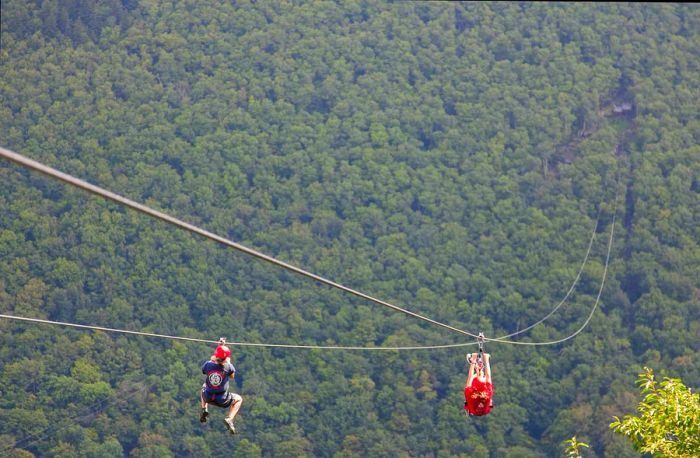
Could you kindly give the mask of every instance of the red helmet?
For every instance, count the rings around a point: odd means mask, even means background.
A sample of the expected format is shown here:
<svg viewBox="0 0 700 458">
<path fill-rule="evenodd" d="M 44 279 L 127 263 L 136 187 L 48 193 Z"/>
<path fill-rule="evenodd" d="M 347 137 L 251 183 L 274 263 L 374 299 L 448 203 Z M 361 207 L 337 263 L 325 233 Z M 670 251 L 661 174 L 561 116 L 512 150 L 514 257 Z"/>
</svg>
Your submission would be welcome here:
<svg viewBox="0 0 700 458">
<path fill-rule="evenodd" d="M 224 360 L 224 359 L 228 358 L 231 354 L 229 347 L 223 345 L 219 345 L 216 349 L 213 356 L 218 359 Z"/>
</svg>

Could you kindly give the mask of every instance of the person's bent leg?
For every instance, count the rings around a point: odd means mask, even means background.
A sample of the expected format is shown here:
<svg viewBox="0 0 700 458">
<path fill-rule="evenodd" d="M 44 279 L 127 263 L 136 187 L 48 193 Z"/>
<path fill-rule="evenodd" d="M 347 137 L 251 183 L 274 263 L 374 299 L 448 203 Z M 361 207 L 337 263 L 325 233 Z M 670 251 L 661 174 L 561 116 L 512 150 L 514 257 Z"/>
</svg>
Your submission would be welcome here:
<svg viewBox="0 0 700 458">
<path fill-rule="evenodd" d="M 236 430 L 234 424 L 234 419 L 241 406 L 242 402 L 242 397 L 237 394 L 231 394 L 232 401 L 229 407 L 228 415 L 223 419 L 230 433 L 236 434 Z"/>
<path fill-rule="evenodd" d="M 471 384 L 476 375 L 477 369 L 476 357 L 477 357 L 476 353 L 470 355 L 470 366 L 468 375 L 465 386 L 471 386 Z"/>
<path fill-rule="evenodd" d="M 207 422 L 208 412 L 208 403 L 205 401 L 204 396 L 204 389 L 200 390 L 200 399 L 201 403 L 200 422 L 205 423 Z"/>
<path fill-rule="evenodd" d="M 486 353 L 484 353 L 484 370 L 487 383 L 492 383 L 490 364 L 490 354 Z"/>
<path fill-rule="evenodd" d="M 207 409 L 208 407 L 208 403 L 204 400 L 203 391 L 204 390 L 200 390 L 200 404 L 202 409 Z"/>
<path fill-rule="evenodd" d="M 229 408 L 228 415 L 226 416 L 232 420 L 233 420 L 240 409 L 242 402 L 242 398 L 241 396 L 237 394 L 233 394 L 233 400 Z"/>
</svg>

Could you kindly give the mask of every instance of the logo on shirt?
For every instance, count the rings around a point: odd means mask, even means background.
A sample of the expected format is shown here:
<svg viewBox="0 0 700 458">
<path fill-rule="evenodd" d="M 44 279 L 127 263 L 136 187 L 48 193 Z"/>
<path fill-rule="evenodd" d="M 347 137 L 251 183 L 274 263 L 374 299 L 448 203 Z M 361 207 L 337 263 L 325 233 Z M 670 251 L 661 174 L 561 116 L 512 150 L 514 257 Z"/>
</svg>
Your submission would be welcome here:
<svg viewBox="0 0 700 458">
<path fill-rule="evenodd" d="M 216 387 L 220 386 L 223 380 L 223 374 L 217 371 L 213 371 L 208 374 L 208 379 L 209 383 L 212 387 Z"/>
</svg>

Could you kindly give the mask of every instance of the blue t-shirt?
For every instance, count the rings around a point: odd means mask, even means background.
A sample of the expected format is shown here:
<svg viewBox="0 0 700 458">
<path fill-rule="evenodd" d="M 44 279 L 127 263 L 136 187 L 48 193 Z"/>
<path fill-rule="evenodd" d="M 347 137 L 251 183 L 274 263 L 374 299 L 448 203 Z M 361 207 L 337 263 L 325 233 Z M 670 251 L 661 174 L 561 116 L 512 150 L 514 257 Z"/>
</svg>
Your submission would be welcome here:
<svg viewBox="0 0 700 458">
<path fill-rule="evenodd" d="M 212 361 L 206 361 L 202 367 L 202 372 L 206 375 L 205 384 L 207 392 L 222 393 L 228 390 L 230 374 L 235 373 L 235 367 L 230 363 L 225 363 L 222 365 Z"/>
</svg>

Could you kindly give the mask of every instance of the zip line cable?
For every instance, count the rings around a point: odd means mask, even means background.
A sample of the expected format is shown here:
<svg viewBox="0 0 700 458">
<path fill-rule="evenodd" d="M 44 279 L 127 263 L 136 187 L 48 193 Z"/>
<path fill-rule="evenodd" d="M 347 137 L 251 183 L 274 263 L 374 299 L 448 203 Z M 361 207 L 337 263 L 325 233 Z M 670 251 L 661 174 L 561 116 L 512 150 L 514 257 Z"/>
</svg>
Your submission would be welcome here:
<svg viewBox="0 0 700 458">
<path fill-rule="evenodd" d="M 344 346 L 325 346 L 263 343 L 231 342 L 226 341 L 226 345 L 237 346 L 262 347 L 303 349 L 342 350 L 392 351 L 405 350 L 437 349 L 461 347 L 477 344 L 475 342 L 454 344 L 423 346 L 378 347 Z M 12 315 L 0 314 L 0 318 L 29 322 L 45 324 L 49 324 L 108 332 L 119 333 L 184 341 L 214 344 L 218 344 L 219 340 L 210 340 L 144 332 L 125 330 L 120 329 L 55 321 L 42 319 L 23 317 Z"/>
<path fill-rule="evenodd" d="M 521 330 L 519 330 L 510 334 L 492 339 L 499 341 L 521 334 L 533 328 L 547 320 L 550 317 L 565 303 L 575 288 L 581 276 L 591 251 L 596 234 L 595 230 L 599 224 L 601 209 L 599 208 L 586 254 L 577 274 L 571 286 L 564 297 L 548 314 L 538 321 L 528 326 Z"/>
<path fill-rule="evenodd" d="M 459 329 L 408 310 L 332 281 L 239 244 L 146 206 L 57 170 L 4 148 L 0 147 L 0 156 L 19 165 L 42 173 L 68 184 L 113 201 L 153 217 L 237 250 L 262 260 L 348 293 L 413 317 L 470 337 L 478 338 L 478 335 Z"/>
<path fill-rule="evenodd" d="M 579 334 L 588 325 L 594 314 L 598 306 L 606 280 L 614 234 L 614 229 L 616 220 L 619 192 L 619 180 L 616 184 L 616 188 L 615 203 L 610 234 L 608 242 L 607 251 L 603 273 L 599 290 L 594 304 L 589 315 L 581 327 L 565 338 L 550 341 L 540 342 L 531 342 L 509 341 L 494 339 L 484 339 L 487 341 L 517 345 L 538 346 L 558 344 L 568 340 Z"/>
<path fill-rule="evenodd" d="M 463 347 L 477 344 L 477 342 L 426 346 L 380 347 L 335 346 L 302 345 L 240 342 L 227 342 L 227 344 L 234 346 L 265 347 L 280 348 L 303 349 L 344 350 L 383 351 L 440 349 Z M 0 314 L 0 318 L 44 324 L 49 324 L 108 332 L 119 333 L 176 340 L 213 344 L 217 344 L 219 340 L 210 340 L 126 330 L 56 321 L 34 318 L 23 317 L 12 315 Z M 545 342 L 523 342 L 503 340 L 505 337 L 489 339 L 484 340 L 499 343 L 536 346 L 541 345 L 550 345 L 563 342 L 572 338 L 581 332 L 589 323 L 598 305 L 603 289 L 607 275 L 616 219 L 616 210 L 612 220 L 603 275 L 595 303 L 588 317 L 582 326 L 572 334 L 562 339 Z M 615 209 L 617 208 L 617 197 Z"/>
<path fill-rule="evenodd" d="M 64 173 L 4 148 L 0 147 L 0 156 L 19 165 L 45 174 L 58 180 L 121 204 L 155 218 L 210 239 L 255 257 L 322 283 L 422 320 L 477 339 L 479 336 L 437 321 L 394 305 L 327 279 L 246 247 L 190 224 Z M 523 342 L 503 340 L 533 328 L 547 319 L 567 300 L 578 281 L 589 256 L 595 236 L 595 227 L 583 262 L 571 287 L 562 301 L 547 315 L 537 322 L 517 332 L 496 338 L 485 338 L 486 341 L 519 345 L 549 345 L 563 342 L 573 337 L 582 331 L 590 321 L 598 305 L 606 278 L 613 238 L 619 192 L 619 185 L 616 191 L 614 211 L 604 271 L 596 301 L 586 321 L 576 332 L 566 338 L 545 342 Z M 328 346 L 235 342 L 230 342 L 231 345 L 259 347 L 353 350 L 404 350 L 439 349 L 461 347 L 478 344 L 478 342 L 425 346 L 384 347 Z M 0 318 L 97 330 L 204 343 L 219 343 L 217 341 L 109 328 L 0 314 Z M 599 208 L 596 227 L 600 216 Z"/>
</svg>

